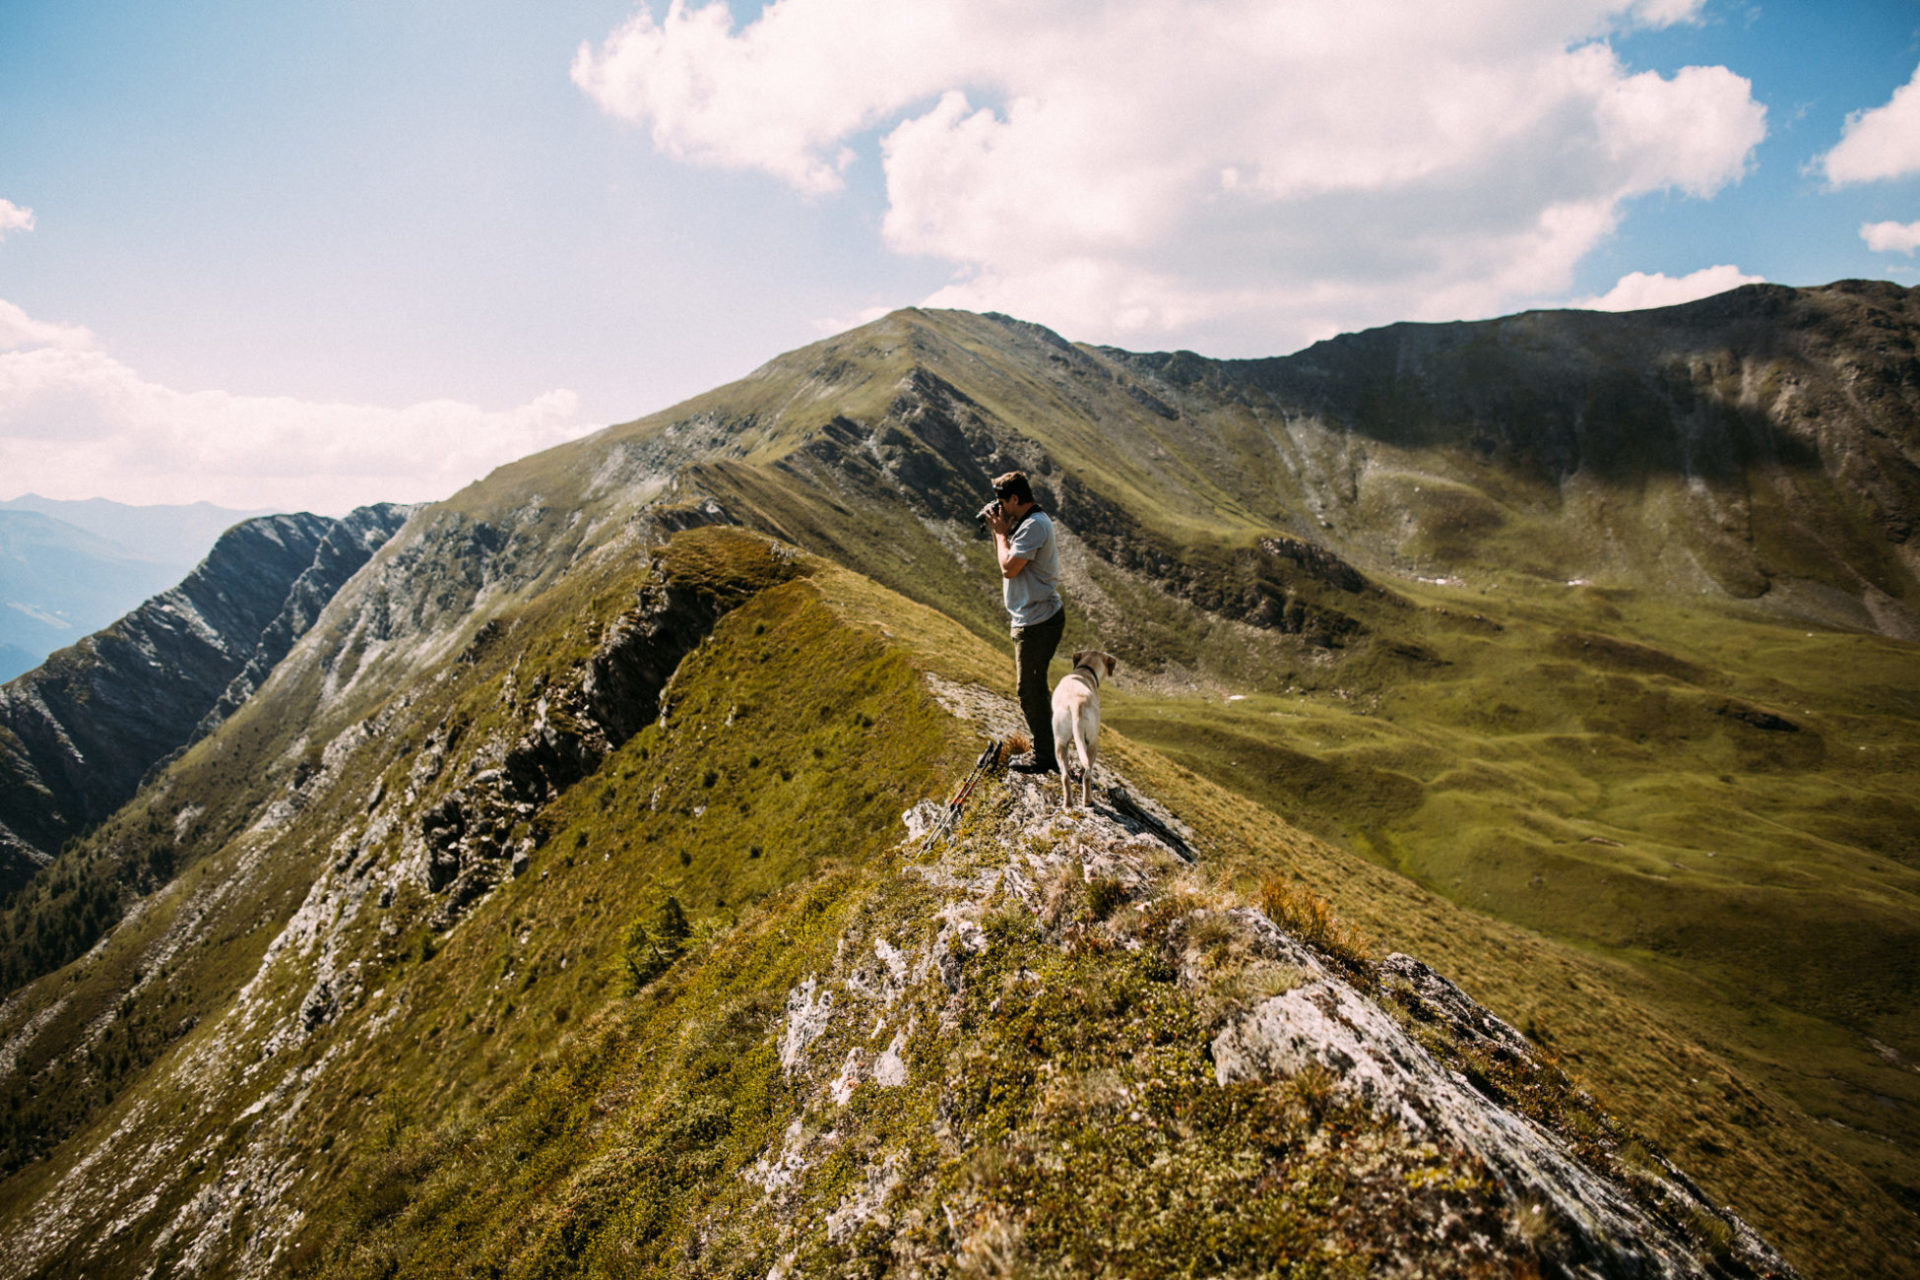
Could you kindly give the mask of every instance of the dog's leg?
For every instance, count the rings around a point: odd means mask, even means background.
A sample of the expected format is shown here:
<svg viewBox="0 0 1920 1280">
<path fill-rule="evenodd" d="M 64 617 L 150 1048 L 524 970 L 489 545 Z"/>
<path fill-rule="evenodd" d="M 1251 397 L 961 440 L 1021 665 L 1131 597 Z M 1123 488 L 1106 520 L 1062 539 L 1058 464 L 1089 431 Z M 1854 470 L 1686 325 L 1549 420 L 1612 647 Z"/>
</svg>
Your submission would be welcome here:
<svg viewBox="0 0 1920 1280">
<path fill-rule="evenodd" d="M 1082 807 L 1087 807 L 1087 789 L 1091 766 L 1091 757 L 1085 734 L 1086 709 L 1083 702 L 1075 711 L 1072 723 L 1073 744 L 1082 770 Z M 1063 766 L 1063 779 L 1066 772 Z"/>
</svg>

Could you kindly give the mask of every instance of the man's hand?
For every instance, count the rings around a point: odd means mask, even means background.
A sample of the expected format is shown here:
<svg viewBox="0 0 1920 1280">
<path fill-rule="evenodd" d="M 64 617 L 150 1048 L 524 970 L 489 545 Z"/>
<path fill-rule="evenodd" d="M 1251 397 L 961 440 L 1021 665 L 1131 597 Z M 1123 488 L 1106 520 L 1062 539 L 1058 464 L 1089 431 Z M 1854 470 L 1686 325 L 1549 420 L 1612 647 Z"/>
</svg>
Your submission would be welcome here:
<svg viewBox="0 0 1920 1280">
<path fill-rule="evenodd" d="M 1011 527 L 1011 522 L 1003 506 L 996 509 L 992 509 L 987 512 L 985 517 L 988 528 L 997 537 L 1005 538 Z"/>
</svg>

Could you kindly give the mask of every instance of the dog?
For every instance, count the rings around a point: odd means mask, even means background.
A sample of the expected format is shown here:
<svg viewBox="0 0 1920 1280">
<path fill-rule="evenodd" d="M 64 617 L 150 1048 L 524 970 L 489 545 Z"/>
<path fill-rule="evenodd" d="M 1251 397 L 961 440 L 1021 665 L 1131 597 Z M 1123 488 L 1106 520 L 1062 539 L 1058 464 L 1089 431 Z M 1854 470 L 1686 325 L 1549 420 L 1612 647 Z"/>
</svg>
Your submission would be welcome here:
<svg viewBox="0 0 1920 1280">
<path fill-rule="evenodd" d="M 1084 650 L 1073 653 L 1073 669 L 1054 689 L 1051 703 L 1053 732 L 1062 781 L 1063 808 L 1072 808 L 1069 760 L 1065 749 L 1070 741 L 1077 753 L 1081 776 L 1081 807 L 1090 807 L 1091 772 L 1097 755 L 1097 742 L 1100 723 L 1099 690 L 1102 674 L 1112 676 L 1116 661 L 1111 655 L 1098 650 Z"/>
</svg>

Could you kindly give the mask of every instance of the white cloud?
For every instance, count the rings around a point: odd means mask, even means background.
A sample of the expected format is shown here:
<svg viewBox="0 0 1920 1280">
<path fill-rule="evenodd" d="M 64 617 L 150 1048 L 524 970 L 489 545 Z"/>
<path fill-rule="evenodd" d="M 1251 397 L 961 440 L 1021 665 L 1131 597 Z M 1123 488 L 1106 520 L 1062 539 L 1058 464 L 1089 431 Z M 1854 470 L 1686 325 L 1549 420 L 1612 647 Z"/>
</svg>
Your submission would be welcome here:
<svg viewBox="0 0 1920 1280">
<path fill-rule="evenodd" d="M 34 226 L 34 215 L 32 209 L 18 206 L 6 199 L 0 197 L 0 238 L 13 231 L 31 231 Z"/>
<path fill-rule="evenodd" d="M 889 200 L 881 231 L 889 248 L 953 263 L 954 278 L 930 303 L 1006 309 L 1092 339 L 1173 336 L 1268 351 L 1379 319 L 1469 316 L 1565 293 L 1577 263 L 1616 228 L 1627 200 L 1664 190 L 1705 198 L 1740 178 L 1766 126 L 1747 81 L 1718 66 L 1632 74 L 1601 39 L 1616 28 L 1693 20 L 1701 0 L 1479 0 L 1443 6 L 1373 0 L 1117 0 L 1096 6 L 1059 0 L 774 0 L 754 23 L 735 30 L 723 4 L 674 0 L 661 20 L 644 12 L 574 59 L 574 81 L 611 115 L 647 128 L 660 151 L 692 163 L 767 172 L 814 197 L 836 191 L 876 137 Z"/>
<path fill-rule="evenodd" d="M 85 329 L 35 321 L 16 306 L 0 300 L 0 473 L 15 489 L 73 498 L 104 496 L 135 503 L 210 501 L 230 506 L 339 511 L 374 500 L 437 500 L 501 464 L 582 434 L 576 396 L 571 391 L 554 390 L 512 409 L 492 411 L 444 399 L 399 408 L 241 395 L 216 390 L 183 392 L 151 382 L 97 347 Z"/>
<path fill-rule="evenodd" d="M 1628 13 L 1628 20 L 1634 24 L 1656 28 L 1684 23 L 1697 25 L 1705 0 L 1637 0 Z"/>
<path fill-rule="evenodd" d="M 1912 255 L 1920 246 L 1920 221 L 1904 224 L 1890 221 L 1862 224 L 1859 235 L 1873 252 L 1900 252 Z"/>
<path fill-rule="evenodd" d="M 87 348 L 93 346 L 94 338 L 90 331 L 78 326 L 35 320 L 16 305 L 0 298 L 0 353 L 35 347 Z"/>
<path fill-rule="evenodd" d="M 1920 172 L 1920 68 L 1916 68 L 1914 76 L 1881 107 L 1855 112 L 1848 117 L 1839 144 L 1813 163 L 1824 170 L 1831 187 L 1901 177 Z"/>
<path fill-rule="evenodd" d="M 1662 273 L 1633 272 L 1622 277 L 1608 293 L 1566 304 L 1574 308 L 1605 311 L 1630 311 L 1676 305 L 1715 295 L 1748 284 L 1763 283 L 1765 278 L 1746 274 L 1734 265 L 1722 264 L 1701 269 L 1680 277 L 1669 277 Z"/>
</svg>

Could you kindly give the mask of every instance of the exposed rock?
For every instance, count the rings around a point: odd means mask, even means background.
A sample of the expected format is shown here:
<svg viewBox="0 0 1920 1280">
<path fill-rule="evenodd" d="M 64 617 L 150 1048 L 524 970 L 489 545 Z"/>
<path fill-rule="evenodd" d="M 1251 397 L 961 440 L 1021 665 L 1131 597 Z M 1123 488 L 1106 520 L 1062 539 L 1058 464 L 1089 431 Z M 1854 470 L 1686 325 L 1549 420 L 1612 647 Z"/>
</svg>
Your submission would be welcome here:
<svg viewBox="0 0 1920 1280">
<path fill-rule="evenodd" d="M 331 524 L 316 547 L 311 563 L 291 582 L 280 611 L 261 632 L 253 653 L 195 729 L 194 740 L 205 737 L 253 693 L 294 644 L 310 628 L 336 593 L 400 528 L 416 507 L 384 503 L 358 508 Z"/>
<path fill-rule="evenodd" d="M 1357 1099 L 1410 1145 L 1459 1153 L 1486 1176 L 1486 1193 L 1500 1207 L 1501 1237 L 1452 1238 L 1446 1225 L 1393 1247 L 1406 1274 L 1446 1274 L 1503 1257 L 1521 1272 L 1582 1278 L 1793 1277 L 1793 1269 L 1730 1211 L 1717 1207 L 1672 1165 L 1653 1155 L 1644 1167 L 1600 1166 L 1535 1120 L 1514 1111 L 1435 1058 L 1393 1013 L 1255 908 L 1201 908 L 1174 925 L 1171 961 L 1196 998 L 1232 1010 L 1237 999 L 1221 986 L 1255 970 L 1281 991 L 1228 1016 L 1208 1048 L 1219 1087 L 1320 1076 L 1334 1096 Z M 977 805 L 993 813 L 929 860 L 910 822 L 901 875 L 925 882 L 937 897 L 925 910 L 942 924 L 930 941 L 898 949 L 883 935 L 864 943 L 859 925 L 842 938 L 834 970 L 810 976 L 790 992 L 778 1052 L 786 1075 L 824 1106 L 847 1107 L 863 1084 L 899 1089 L 912 1083 L 901 1053 L 913 1029 L 890 1024 L 901 1008 L 952 1007 L 971 984 L 972 959 L 994 948 L 979 922 L 1018 903 L 1046 938 L 1068 952 L 1141 942 L 1061 907 L 1061 885 L 1112 884 L 1128 915 L 1157 913 L 1156 900 L 1178 894 L 1168 877 L 1180 864 L 1157 830 L 1108 807 L 1061 814 L 1044 782 L 1008 774 Z M 1535 1067 L 1533 1048 L 1524 1037 L 1417 960 L 1397 954 L 1374 966 L 1351 958 L 1341 962 L 1399 1000 L 1429 1033 L 1464 1050 Z M 887 1154 L 869 1165 L 864 1180 L 824 1217 L 826 1239 L 838 1244 L 863 1222 L 884 1222 L 926 1193 L 917 1183 L 937 1175 Z M 767 1151 L 751 1173 L 775 1206 L 802 1207 L 826 1139 L 807 1140 L 797 1122 L 778 1151 Z M 1208 956 L 1224 946 L 1244 958 L 1230 973 L 1216 970 Z M 783 1237 L 805 1238 L 813 1226 L 787 1220 Z M 969 1235 L 950 1223 L 949 1235 L 962 1253 Z M 1396 1203 L 1388 1213 L 1418 1213 L 1412 1204 Z M 956 1133 L 952 1159 L 965 1149 Z"/>
<path fill-rule="evenodd" d="M 1356 1096 L 1414 1133 L 1463 1147 L 1495 1173 L 1500 1192 L 1517 1213 L 1542 1214 L 1558 1238 L 1558 1261 L 1568 1275 L 1586 1277 L 1788 1276 L 1792 1270 L 1733 1215 L 1710 1204 L 1693 1184 L 1662 1160 L 1634 1189 L 1580 1162 L 1560 1138 L 1474 1089 L 1466 1079 L 1442 1066 L 1387 1013 L 1251 908 L 1235 913 L 1265 954 L 1313 975 L 1308 982 L 1264 1001 L 1220 1032 L 1211 1047 L 1219 1082 L 1278 1078 L 1317 1068 L 1328 1072 L 1337 1091 Z M 1412 957 L 1393 955 L 1380 965 L 1383 975 L 1405 984 L 1431 1020 L 1443 1020 L 1454 1037 L 1491 1045 L 1497 1052 L 1528 1060 L 1534 1053 L 1523 1037 Z M 1731 1244 L 1716 1257 L 1687 1236 L 1686 1228 L 1703 1220 L 1724 1223 Z"/>
</svg>

